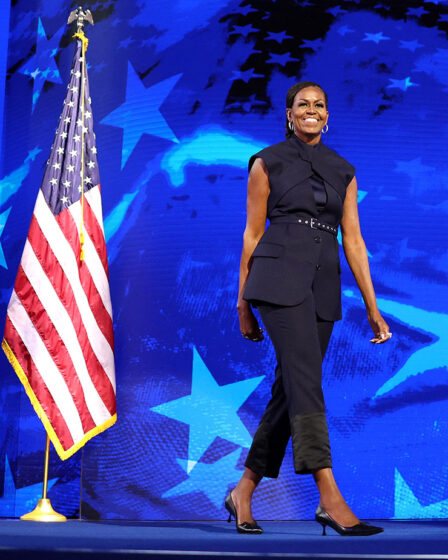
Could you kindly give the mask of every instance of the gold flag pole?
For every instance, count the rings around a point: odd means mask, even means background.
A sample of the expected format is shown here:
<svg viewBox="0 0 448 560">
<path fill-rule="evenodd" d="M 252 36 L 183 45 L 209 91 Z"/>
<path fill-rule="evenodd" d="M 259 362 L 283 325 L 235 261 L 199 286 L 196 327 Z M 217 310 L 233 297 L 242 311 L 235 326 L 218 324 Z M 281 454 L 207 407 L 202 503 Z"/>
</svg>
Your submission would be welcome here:
<svg viewBox="0 0 448 560">
<path fill-rule="evenodd" d="M 62 522 L 67 520 L 65 516 L 56 512 L 53 508 L 50 501 L 47 497 L 48 479 L 49 456 L 50 448 L 50 439 L 47 433 L 46 440 L 46 445 L 44 467 L 43 491 L 42 496 L 34 510 L 20 517 L 21 520 L 28 521 L 51 522 Z"/>
</svg>

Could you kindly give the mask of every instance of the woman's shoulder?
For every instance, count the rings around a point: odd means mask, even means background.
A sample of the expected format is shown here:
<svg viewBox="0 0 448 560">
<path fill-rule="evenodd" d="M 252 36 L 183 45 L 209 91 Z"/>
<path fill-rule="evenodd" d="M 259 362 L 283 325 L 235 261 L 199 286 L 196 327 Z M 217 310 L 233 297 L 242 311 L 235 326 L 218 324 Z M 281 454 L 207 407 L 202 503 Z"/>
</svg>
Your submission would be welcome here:
<svg viewBox="0 0 448 560">
<path fill-rule="evenodd" d="M 346 159 L 333 149 L 322 143 L 321 144 L 321 152 L 324 157 L 327 161 L 333 165 L 337 165 L 339 167 L 344 167 L 349 172 L 355 173 L 355 167 Z"/>
<path fill-rule="evenodd" d="M 256 159 L 259 158 L 263 159 L 267 166 L 269 167 L 272 162 L 277 159 L 285 157 L 285 154 L 290 150 L 290 146 L 287 140 L 282 141 L 266 147 L 250 157 L 248 167 L 250 172 L 251 168 Z"/>
</svg>

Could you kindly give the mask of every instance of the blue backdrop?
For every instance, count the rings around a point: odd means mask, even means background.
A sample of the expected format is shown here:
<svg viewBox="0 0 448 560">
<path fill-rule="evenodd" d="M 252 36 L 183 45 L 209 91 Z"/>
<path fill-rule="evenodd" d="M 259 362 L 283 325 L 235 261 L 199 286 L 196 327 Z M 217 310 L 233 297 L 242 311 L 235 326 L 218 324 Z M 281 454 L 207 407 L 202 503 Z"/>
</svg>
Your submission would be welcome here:
<svg viewBox="0 0 448 560">
<path fill-rule="evenodd" d="M 330 129 L 324 141 L 357 167 L 361 221 L 380 307 L 394 334 L 389 344 L 370 345 L 371 335 L 360 296 L 344 258 L 342 268 L 344 318 L 336 326 L 324 366 L 324 384 L 336 477 L 347 500 L 360 517 L 446 517 L 448 513 L 447 356 L 448 310 L 447 192 L 448 13 L 446 1 L 252 0 L 108 0 L 84 3 L 93 11 L 96 26 L 85 29 L 90 41 L 87 55 L 100 168 L 114 314 L 118 395 L 118 423 L 64 463 L 52 454 L 49 497 L 60 512 L 90 518 L 169 519 L 221 518 L 225 495 L 241 476 L 243 461 L 270 391 L 276 359 L 268 340 L 256 345 L 240 338 L 235 308 L 239 259 L 245 220 L 246 165 L 249 155 L 283 138 L 284 96 L 290 85 L 304 78 L 322 83 L 329 95 Z M 3 171 L 0 186 L 0 321 L 2 325 L 68 80 L 74 45 L 65 21 L 77 3 L 64 0 L 18 0 L 11 3 L 3 139 Z M 32 508 L 41 490 L 45 433 L 4 355 L 0 359 L 0 516 L 18 516 Z M 278 481 L 263 480 L 254 502 L 256 518 L 310 518 L 319 499 L 311 478 L 295 476 L 289 449 Z"/>
</svg>

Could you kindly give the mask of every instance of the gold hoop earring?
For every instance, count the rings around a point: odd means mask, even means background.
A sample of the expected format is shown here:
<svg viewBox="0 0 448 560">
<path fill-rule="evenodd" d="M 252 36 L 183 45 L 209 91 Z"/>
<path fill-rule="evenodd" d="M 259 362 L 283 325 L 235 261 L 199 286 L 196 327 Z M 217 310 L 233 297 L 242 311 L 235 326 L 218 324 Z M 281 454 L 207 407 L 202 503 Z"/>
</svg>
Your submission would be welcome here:
<svg viewBox="0 0 448 560">
<path fill-rule="evenodd" d="M 294 126 L 292 122 L 293 121 L 288 121 L 288 127 L 291 132 L 294 132 Z"/>
<path fill-rule="evenodd" d="M 322 133 L 325 134 L 328 132 L 329 128 L 328 124 L 325 124 L 322 130 Z"/>
</svg>

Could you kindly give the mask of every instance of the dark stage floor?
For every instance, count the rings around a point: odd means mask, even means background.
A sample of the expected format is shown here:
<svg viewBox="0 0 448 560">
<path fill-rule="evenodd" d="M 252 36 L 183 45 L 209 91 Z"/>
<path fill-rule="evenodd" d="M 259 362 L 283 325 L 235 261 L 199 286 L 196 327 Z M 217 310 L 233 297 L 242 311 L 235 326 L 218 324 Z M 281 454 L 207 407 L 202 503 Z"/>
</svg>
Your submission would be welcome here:
<svg viewBox="0 0 448 560">
<path fill-rule="evenodd" d="M 218 521 L 202 522 L 185 521 L 147 522 L 117 521 L 102 522 L 74 521 L 48 524 L 15 520 L 0 520 L 0 560 L 18 559 L 49 560 L 99 560 L 159 558 L 166 560 L 185 558 L 215 559 L 220 558 L 280 558 L 343 559 L 374 558 L 415 559 L 419 558 L 448 559 L 448 520 L 408 521 L 385 521 L 378 524 L 386 528 L 384 533 L 370 537 L 344 538 L 329 530 L 326 537 L 321 536 L 321 530 L 317 523 L 310 521 L 266 521 L 262 523 L 265 533 L 257 536 L 241 535 L 237 534 L 233 525 Z"/>
</svg>

